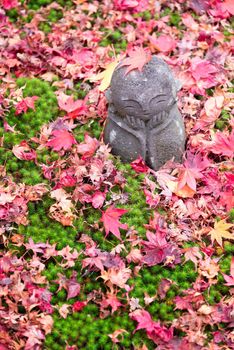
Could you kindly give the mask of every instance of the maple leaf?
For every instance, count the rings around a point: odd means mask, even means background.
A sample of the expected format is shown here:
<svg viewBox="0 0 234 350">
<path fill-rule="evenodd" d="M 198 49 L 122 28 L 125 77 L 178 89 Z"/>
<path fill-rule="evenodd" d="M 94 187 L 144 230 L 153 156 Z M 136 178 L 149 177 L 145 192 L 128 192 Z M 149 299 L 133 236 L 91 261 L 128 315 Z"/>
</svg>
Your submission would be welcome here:
<svg viewBox="0 0 234 350">
<path fill-rule="evenodd" d="M 87 304 L 87 302 L 77 301 L 72 305 L 72 311 L 75 312 L 81 311 Z"/>
<path fill-rule="evenodd" d="M 186 198 L 186 197 L 191 198 L 196 192 L 196 179 L 202 179 L 203 177 L 202 171 L 207 168 L 210 164 L 209 160 L 198 153 L 194 154 L 190 152 L 186 153 L 187 158 L 184 163 L 183 167 L 180 168 L 179 174 L 178 181 L 174 183 L 168 184 L 171 188 L 172 192 L 181 197 Z"/>
<path fill-rule="evenodd" d="M 231 134 L 227 134 L 223 132 L 218 132 L 216 133 L 213 141 L 209 148 L 213 153 L 229 157 L 233 157 L 234 153 L 234 129 Z"/>
<path fill-rule="evenodd" d="M 61 317 L 64 317 L 62 318 L 66 319 L 68 314 L 69 314 L 71 306 L 72 305 L 67 304 L 63 304 L 58 310 Z"/>
<path fill-rule="evenodd" d="M 134 320 L 138 322 L 138 324 L 136 329 L 134 332 L 140 329 L 145 329 L 149 331 L 153 331 L 155 322 L 152 319 L 150 313 L 143 309 L 138 309 L 130 313 L 130 317 Z"/>
<path fill-rule="evenodd" d="M 141 47 L 130 50 L 128 54 L 130 56 L 129 57 L 124 59 L 120 64 L 119 67 L 129 66 L 128 67 L 126 70 L 125 75 L 126 75 L 132 71 L 133 70 L 137 70 L 142 71 L 143 68 L 145 64 L 149 62 L 151 59 L 151 54 L 146 52 L 142 47 Z"/>
<path fill-rule="evenodd" d="M 234 4 L 233 0 L 226 0 L 222 3 L 222 7 L 226 10 L 232 15 L 234 15 Z"/>
<path fill-rule="evenodd" d="M 111 313 L 114 313 L 119 307 L 123 305 L 118 299 L 116 295 L 110 292 L 109 294 L 108 292 L 100 303 L 101 309 L 104 309 L 110 306 L 112 309 Z"/>
<path fill-rule="evenodd" d="M 117 329 L 119 330 L 115 330 L 112 334 L 108 334 L 108 335 L 111 339 L 114 344 L 116 344 L 123 340 L 123 333 L 129 333 L 124 329 Z M 119 334 L 120 335 L 122 336 L 120 341 L 118 338 Z"/>
<path fill-rule="evenodd" d="M 35 242 L 31 239 L 33 238 L 29 238 L 28 243 L 25 243 L 25 247 L 27 250 L 31 250 L 30 249 L 35 253 L 43 253 L 45 248 L 47 247 L 47 244 L 43 243 L 33 243 Z"/>
<path fill-rule="evenodd" d="M 130 164 L 133 169 L 137 172 L 142 173 L 147 173 L 149 170 L 149 168 L 145 163 L 142 157 L 140 156 Z"/>
<path fill-rule="evenodd" d="M 169 35 L 162 35 L 156 38 L 156 37 L 152 35 L 150 38 L 150 41 L 153 47 L 154 47 L 159 51 L 165 53 L 166 53 L 170 52 L 174 50 L 176 46 L 176 41 Z"/>
<path fill-rule="evenodd" d="M 99 141 L 95 138 L 90 137 L 86 132 L 84 139 L 85 139 L 85 142 L 77 145 L 77 151 L 78 153 L 83 155 L 83 159 L 85 159 L 89 157 L 92 157 L 95 152 L 97 149 L 99 145 Z"/>
<path fill-rule="evenodd" d="M 90 78 L 90 81 L 93 82 L 100 80 L 101 80 L 101 84 L 99 85 L 98 90 L 103 92 L 104 91 L 109 87 L 113 73 L 115 69 L 119 62 L 120 61 L 116 59 L 116 60 L 107 65 L 106 69 L 102 72 Z"/>
<path fill-rule="evenodd" d="M 106 194 L 100 191 L 96 191 L 92 197 L 92 205 L 96 210 L 96 208 L 100 208 L 102 207 L 106 197 Z"/>
<path fill-rule="evenodd" d="M 55 130 L 51 133 L 54 137 L 46 143 L 46 145 L 54 149 L 52 150 L 57 151 L 63 150 L 61 149 L 67 150 L 71 149 L 72 145 L 77 143 L 74 137 L 71 133 L 66 130 Z"/>
<path fill-rule="evenodd" d="M 172 283 L 172 281 L 168 279 L 164 278 L 163 279 L 162 278 L 158 287 L 158 294 L 160 298 L 160 299 L 164 299 L 166 296 L 167 291 L 169 290 Z"/>
<path fill-rule="evenodd" d="M 182 250 L 184 252 L 185 262 L 187 262 L 189 260 L 191 260 L 195 265 L 196 270 L 197 268 L 198 261 L 202 259 L 202 254 L 200 252 L 199 247 L 195 247 L 197 246 L 193 247 L 185 248 Z"/>
<path fill-rule="evenodd" d="M 102 216 L 101 221 L 103 222 L 105 229 L 106 233 L 106 237 L 109 233 L 109 232 L 113 233 L 120 241 L 121 239 L 119 228 L 127 230 L 126 229 L 128 228 L 127 224 L 124 224 L 120 223 L 119 218 L 124 214 L 128 212 L 127 210 L 123 209 L 115 208 L 112 206 L 105 211 L 102 211 Z"/>
<path fill-rule="evenodd" d="M 125 288 L 125 289 L 129 287 L 130 286 L 126 285 L 127 280 L 129 279 L 132 273 L 131 269 L 123 267 L 119 268 L 113 267 L 111 268 L 109 268 L 108 271 L 103 270 L 100 277 L 106 282 L 111 282 L 111 284 L 116 285 L 121 288 Z"/>
<path fill-rule="evenodd" d="M 18 145 L 13 146 L 12 151 L 13 153 L 18 159 L 23 160 L 35 160 L 37 156 L 36 152 L 32 149 L 30 147 L 26 141 L 24 140 Z"/>
<path fill-rule="evenodd" d="M 17 7 L 19 4 L 17 0 L 2 0 L 2 5 L 5 10 L 11 10 L 13 8 Z"/>
<path fill-rule="evenodd" d="M 72 278 L 67 281 L 67 292 L 68 292 L 67 296 L 67 300 L 71 298 L 75 298 L 80 292 L 80 285 L 77 281 L 76 279 L 76 275 L 74 273 L 72 277 Z"/>
<path fill-rule="evenodd" d="M 40 97 L 36 96 L 31 96 L 33 97 L 27 97 L 22 100 L 18 103 L 17 102 L 16 109 L 16 113 L 14 114 L 18 115 L 22 113 L 23 112 L 25 113 L 30 108 L 34 110 L 35 112 L 35 107 L 34 102 Z"/>
<path fill-rule="evenodd" d="M 219 245 L 222 246 L 222 239 L 234 239 L 234 235 L 229 232 L 228 230 L 232 227 L 234 226 L 233 224 L 230 224 L 226 223 L 225 219 L 215 222 L 214 227 L 209 233 L 211 236 L 212 245 L 215 240 L 216 240 Z"/>
<path fill-rule="evenodd" d="M 73 96 L 71 96 L 67 95 L 62 92 L 60 92 L 57 97 L 59 106 L 61 110 L 63 110 L 67 112 L 69 117 L 71 118 L 75 118 L 85 113 L 87 108 L 87 107 L 83 100 L 78 100 L 74 101 Z"/>
<path fill-rule="evenodd" d="M 150 314 L 146 311 L 142 309 L 138 309 L 130 313 L 130 317 L 138 322 L 138 325 L 135 331 L 139 329 L 145 329 L 147 333 L 148 338 L 153 340 L 156 344 L 160 341 L 163 340 L 161 341 L 167 342 L 171 340 L 173 336 L 173 328 L 171 328 L 167 329 L 165 326 L 161 326 L 159 322 L 157 322 L 153 321 Z"/>
<path fill-rule="evenodd" d="M 224 278 L 227 283 L 224 285 L 230 286 L 234 286 L 234 257 L 232 257 L 230 269 L 230 276 L 227 275 L 222 273 L 222 274 Z"/>
</svg>

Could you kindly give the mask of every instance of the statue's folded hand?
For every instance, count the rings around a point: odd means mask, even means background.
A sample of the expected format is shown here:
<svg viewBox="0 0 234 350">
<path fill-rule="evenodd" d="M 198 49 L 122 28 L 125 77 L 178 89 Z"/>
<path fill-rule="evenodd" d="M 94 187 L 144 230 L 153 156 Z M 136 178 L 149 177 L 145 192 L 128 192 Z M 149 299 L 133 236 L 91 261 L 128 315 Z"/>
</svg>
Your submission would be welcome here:
<svg viewBox="0 0 234 350">
<path fill-rule="evenodd" d="M 126 117 L 126 121 L 128 125 L 129 126 L 134 129 L 142 129 L 146 126 L 145 125 L 144 121 L 139 118 L 140 117 L 131 116 L 127 115 Z"/>
<path fill-rule="evenodd" d="M 152 129 L 156 127 L 160 124 L 162 123 L 168 118 L 169 114 L 167 111 L 163 111 L 159 113 L 152 117 L 147 124 L 147 127 L 150 129 Z"/>
</svg>

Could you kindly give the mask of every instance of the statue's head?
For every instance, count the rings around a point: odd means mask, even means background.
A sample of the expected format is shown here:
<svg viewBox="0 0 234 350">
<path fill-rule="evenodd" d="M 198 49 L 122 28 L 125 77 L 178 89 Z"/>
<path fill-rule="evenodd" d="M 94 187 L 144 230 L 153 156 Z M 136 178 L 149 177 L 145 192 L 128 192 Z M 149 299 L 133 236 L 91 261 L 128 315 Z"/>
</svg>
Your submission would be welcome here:
<svg viewBox="0 0 234 350">
<path fill-rule="evenodd" d="M 134 70 L 126 74 L 127 67 L 118 65 L 115 70 L 112 77 L 110 87 L 107 93 L 108 102 L 113 104 L 119 115 L 123 116 L 132 116 L 140 119 L 144 121 L 148 121 L 154 116 L 164 111 L 169 112 L 172 106 L 176 101 L 176 96 L 179 89 L 179 83 L 174 78 L 167 64 L 163 61 L 155 56 L 153 56 L 151 60 L 146 64 L 144 66 L 142 71 Z"/>
</svg>

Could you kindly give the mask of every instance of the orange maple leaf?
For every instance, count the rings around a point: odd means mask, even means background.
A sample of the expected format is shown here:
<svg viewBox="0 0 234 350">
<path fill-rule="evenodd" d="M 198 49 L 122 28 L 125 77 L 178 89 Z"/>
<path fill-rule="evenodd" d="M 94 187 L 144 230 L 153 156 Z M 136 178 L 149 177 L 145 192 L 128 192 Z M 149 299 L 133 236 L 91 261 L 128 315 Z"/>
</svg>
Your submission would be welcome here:
<svg viewBox="0 0 234 350">
<path fill-rule="evenodd" d="M 228 239 L 234 239 L 234 235 L 229 232 L 228 230 L 232 227 L 234 226 L 233 224 L 230 224 L 226 223 L 225 219 L 219 221 L 214 224 L 214 229 L 212 229 L 209 233 L 211 236 L 212 245 L 215 240 L 216 240 L 219 245 L 222 246 L 222 240 L 223 238 Z"/>
<path fill-rule="evenodd" d="M 120 64 L 119 67 L 128 66 L 127 71 L 126 69 L 125 75 L 126 75 L 133 70 L 137 70 L 142 71 L 143 68 L 145 64 L 149 62 L 151 58 L 151 53 L 147 53 L 142 47 L 140 47 L 129 51 L 128 56 L 129 54 L 129 57 L 124 59 Z"/>
</svg>

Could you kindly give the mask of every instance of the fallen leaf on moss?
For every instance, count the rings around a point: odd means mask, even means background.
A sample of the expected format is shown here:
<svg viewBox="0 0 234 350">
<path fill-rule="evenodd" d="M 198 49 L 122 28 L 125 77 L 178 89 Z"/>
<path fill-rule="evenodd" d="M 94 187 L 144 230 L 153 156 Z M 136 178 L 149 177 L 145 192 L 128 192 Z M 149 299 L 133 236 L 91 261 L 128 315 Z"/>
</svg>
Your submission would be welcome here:
<svg viewBox="0 0 234 350">
<path fill-rule="evenodd" d="M 222 246 L 222 240 L 225 239 L 234 239 L 234 235 L 229 232 L 228 230 L 232 227 L 234 226 L 233 224 L 230 224 L 226 223 L 225 219 L 224 219 L 217 222 L 214 225 L 214 229 L 212 229 L 209 233 L 210 236 L 211 234 L 211 240 L 213 244 L 215 240 L 220 246 Z"/>
<path fill-rule="evenodd" d="M 123 229 L 127 229 L 127 224 L 122 224 L 119 220 L 120 216 L 128 212 L 126 211 L 128 210 L 115 208 L 113 206 L 109 208 L 104 212 L 103 210 L 101 221 L 103 222 L 105 229 L 106 233 L 106 237 L 109 233 L 109 232 L 113 233 L 119 240 L 121 240 L 119 228 Z"/>
</svg>

